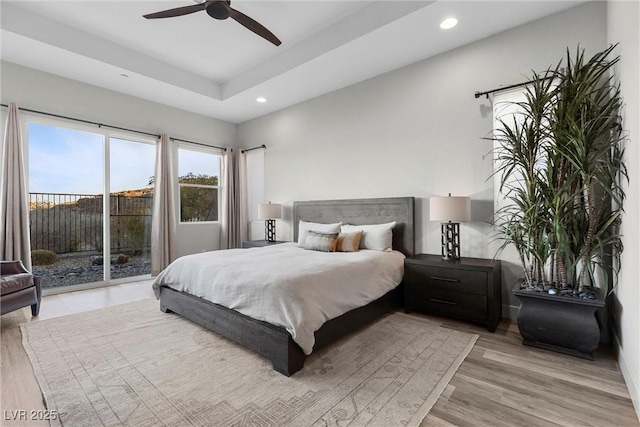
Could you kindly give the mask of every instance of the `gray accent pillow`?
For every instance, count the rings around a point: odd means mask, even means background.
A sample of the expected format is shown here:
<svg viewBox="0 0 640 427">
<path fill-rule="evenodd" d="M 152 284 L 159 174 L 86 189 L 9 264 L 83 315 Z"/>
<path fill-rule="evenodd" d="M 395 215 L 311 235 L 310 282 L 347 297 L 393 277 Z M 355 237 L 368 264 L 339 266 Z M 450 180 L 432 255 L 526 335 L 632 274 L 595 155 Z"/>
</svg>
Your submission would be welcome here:
<svg viewBox="0 0 640 427">
<path fill-rule="evenodd" d="M 338 237 L 338 233 L 323 233 L 310 230 L 307 232 L 306 237 L 303 248 L 311 250 L 327 252 L 335 252 L 337 244 Z"/>
<path fill-rule="evenodd" d="M 337 223 L 329 224 L 310 222 L 299 220 L 298 237 L 298 246 L 304 248 L 307 232 L 311 230 L 316 232 L 327 233 L 339 233 L 342 222 Z"/>
</svg>

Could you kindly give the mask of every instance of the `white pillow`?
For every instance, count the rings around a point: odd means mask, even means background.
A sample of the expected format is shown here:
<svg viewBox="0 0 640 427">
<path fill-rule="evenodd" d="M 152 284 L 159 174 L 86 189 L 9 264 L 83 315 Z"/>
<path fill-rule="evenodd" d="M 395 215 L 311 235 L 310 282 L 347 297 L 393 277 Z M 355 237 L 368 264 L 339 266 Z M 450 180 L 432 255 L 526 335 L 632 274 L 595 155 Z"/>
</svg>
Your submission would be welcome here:
<svg viewBox="0 0 640 427">
<path fill-rule="evenodd" d="M 309 231 L 313 231 L 321 233 L 339 233 L 342 222 L 330 224 L 316 223 L 312 222 L 308 222 L 300 220 L 298 228 L 298 247 L 305 247 L 307 232 Z"/>
<path fill-rule="evenodd" d="M 341 232 L 346 233 L 361 231 L 363 232 L 362 238 L 360 242 L 360 248 L 382 251 L 392 251 L 392 229 L 396 226 L 396 221 L 390 223 L 367 225 L 343 225 L 341 228 Z"/>
</svg>

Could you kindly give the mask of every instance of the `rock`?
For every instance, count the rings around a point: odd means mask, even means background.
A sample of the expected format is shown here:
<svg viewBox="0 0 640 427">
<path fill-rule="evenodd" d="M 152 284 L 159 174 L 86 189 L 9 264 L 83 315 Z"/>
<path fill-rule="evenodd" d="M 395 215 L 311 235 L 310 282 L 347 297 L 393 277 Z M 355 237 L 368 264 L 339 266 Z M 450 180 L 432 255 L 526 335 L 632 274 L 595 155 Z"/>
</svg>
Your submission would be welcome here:
<svg viewBox="0 0 640 427">
<path fill-rule="evenodd" d="M 596 299 L 596 292 L 597 292 L 595 288 L 591 286 L 585 286 L 583 289 L 583 293 L 586 294 L 588 299 Z"/>
<path fill-rule="evenodd" d="M 120 254 L 110 259 L 112 265 L 116 264 L 119 265 L 124 264 L 128 262 L 129 258 L 128 256 L 123 254 Z M 93 256 L 92 258 L 91 256 L 91 261 L 92 265 L 101 266 L 104 264 L 104 258 L 101 256 Z"/>
<path fill-rule="evenodd" d="M 62 257 L 58 264 L 46 266 L 34 266 L 34 272 L 42 278 L 42 285 L 43 289 L 67 286 L 82 283 L 86 283 L 97 282 L 103 280 L 103 256 L 93 255 L 82 256 Z M 115 279 L 149 274 L 150 270 L 150 260 L 148 256 L 128 256 L 128 263 L 121 265 L 116 265 L 116 256 L 112 256 L 113 260 L 111 268 L 111 278 Z"/>
</svg>

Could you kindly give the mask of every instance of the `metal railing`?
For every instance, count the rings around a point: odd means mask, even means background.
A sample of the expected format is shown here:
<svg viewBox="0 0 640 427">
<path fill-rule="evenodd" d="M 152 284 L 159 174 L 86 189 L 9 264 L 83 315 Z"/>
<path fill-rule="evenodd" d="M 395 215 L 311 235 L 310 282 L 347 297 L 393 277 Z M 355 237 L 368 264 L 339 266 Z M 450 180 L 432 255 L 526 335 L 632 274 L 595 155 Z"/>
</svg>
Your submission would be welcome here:
<svg viewBox="0 0 640 427">
<path fill-rule="evenodd" d="M 47 193 L 29 193 L 31 249 L 46 249 L 59 254 L 89 252 L 102 252 L 104 246 L 103 237 L 103 195 Z M 112 253 L 122 252 L 141 253 L 149 250 L 150 244 L 152 201 L 152 194 L 147 193 L 140 195 L 111 194 L 110 199 L 110 221 L 111 249 Z"/>
</svg>

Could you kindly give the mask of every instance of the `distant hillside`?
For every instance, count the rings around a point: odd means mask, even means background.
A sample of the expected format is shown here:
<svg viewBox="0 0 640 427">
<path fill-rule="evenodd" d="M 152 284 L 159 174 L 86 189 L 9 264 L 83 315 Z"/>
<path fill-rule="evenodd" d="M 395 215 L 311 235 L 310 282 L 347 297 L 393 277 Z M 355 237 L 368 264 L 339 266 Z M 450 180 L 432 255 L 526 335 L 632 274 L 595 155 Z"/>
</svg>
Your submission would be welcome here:
<svg viewBox="0 0 640 427">
<path fill-rule="evenodd" d="M 148 197 L 153 195 L 153 187 L 146 187 L 142 189 L 132 190 L 125 190 L 117 192 L 113 192 L 112 191 L 111 196 L 115 196 L 136 197 Z"/>
<path fill-rule="evenodd" d="M 86 213 L 101 213 L 103 208 L 103 195 L 87 196 L 78 195 L 38 194 L 38 196 L 32 199 L 29 204 L 30 211 L 36 210 L 63 209 L 74 209 Z M 153 186 L 140 189 L 126 190 L 111 193 L 111 199 L 112 214 L 146 214 L 151 207 L 153 192 Z"/>
</svg>

